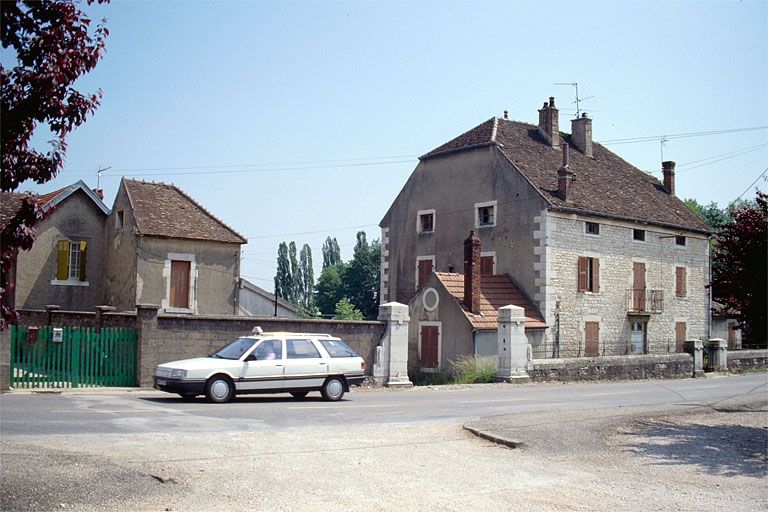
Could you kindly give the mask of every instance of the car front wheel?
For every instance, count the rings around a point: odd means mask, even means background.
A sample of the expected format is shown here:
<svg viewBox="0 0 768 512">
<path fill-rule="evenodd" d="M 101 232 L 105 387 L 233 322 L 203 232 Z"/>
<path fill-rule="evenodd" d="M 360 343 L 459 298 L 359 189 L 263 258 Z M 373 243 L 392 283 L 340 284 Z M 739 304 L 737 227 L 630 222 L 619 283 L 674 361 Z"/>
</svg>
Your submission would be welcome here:
<svg viewBox="0 0 768 512">
<path fill-rule="evenodd" d="M 323 398 L 329 401 L 340 401 L 345 392 L 345 388 L 344 383 L 340 377 L 330 377 L 325 382 L 321 391 Z"/>
<path fill-rule="evenodd" d="M 224 403 L 229 401 L 233 397 L 234 391 L 234 387 L 232 382 L 227 376 L 217 375 L 208 380 L 205 389 L 205 394 L 209 401 L 216 403 Z"/>
</svg>

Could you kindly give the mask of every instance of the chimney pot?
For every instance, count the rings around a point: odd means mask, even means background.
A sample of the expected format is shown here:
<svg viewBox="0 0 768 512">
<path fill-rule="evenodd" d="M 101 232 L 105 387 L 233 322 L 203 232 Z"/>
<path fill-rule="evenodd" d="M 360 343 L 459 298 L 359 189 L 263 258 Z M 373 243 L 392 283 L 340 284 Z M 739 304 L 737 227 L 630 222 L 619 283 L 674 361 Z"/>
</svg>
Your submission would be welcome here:
<svg viewBox="0 0 768 512">
<path fill-rule="evenodd" d="M 554 148 L 558 149 L 560 144 L 559 121 L 559 112 L 554 103 L 554 97 L 549 97 L 549 103 L 545 102 L 543 106 L 539 111 L 539 118 L 538 131 L 545 140 L 548 145 Z"/>
</svg>

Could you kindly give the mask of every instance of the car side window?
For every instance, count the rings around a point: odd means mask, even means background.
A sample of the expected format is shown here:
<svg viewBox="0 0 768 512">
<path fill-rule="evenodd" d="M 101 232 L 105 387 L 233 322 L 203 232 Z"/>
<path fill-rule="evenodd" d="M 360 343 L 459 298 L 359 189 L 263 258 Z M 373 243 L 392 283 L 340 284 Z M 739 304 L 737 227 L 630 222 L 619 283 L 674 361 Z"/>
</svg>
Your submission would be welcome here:
<svg viewBox="0 0 768 512">
<path fill-rule="evenodd" d="M 255 355 L 255 360 L 269 360 L 282 359 L 282 344 L 280 340 L 265 340 L 258 346 L 252 355 Z"/>
<path fill-rule="evenodd" d="M 321 357 L 319 352 L 312 342 L 310 340 L 300 339 L 292 340 L 286 340 L 287 348 L 287 356 L 289 359 L 310 358 L 317 358 Z"/>
</svg>

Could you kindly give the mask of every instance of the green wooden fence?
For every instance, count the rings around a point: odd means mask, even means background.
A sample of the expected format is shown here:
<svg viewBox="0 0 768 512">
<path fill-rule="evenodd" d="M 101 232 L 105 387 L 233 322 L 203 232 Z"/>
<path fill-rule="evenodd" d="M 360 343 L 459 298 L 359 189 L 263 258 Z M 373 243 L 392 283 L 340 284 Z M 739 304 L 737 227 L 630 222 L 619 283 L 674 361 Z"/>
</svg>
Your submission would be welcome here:
<svg viewBox="0 0 768 512">
<path fill-rule="evenodd" d="M 137 330 L 133 328 L 103 328 L 97 333 L 95 328 L 52 327 L 48 326 L 34 327 L 13 325 L 11 329 L 11 385 L 16 388 L 67 388 L 105 386 L 135 386 L 137 373 Z"/>
</svg>

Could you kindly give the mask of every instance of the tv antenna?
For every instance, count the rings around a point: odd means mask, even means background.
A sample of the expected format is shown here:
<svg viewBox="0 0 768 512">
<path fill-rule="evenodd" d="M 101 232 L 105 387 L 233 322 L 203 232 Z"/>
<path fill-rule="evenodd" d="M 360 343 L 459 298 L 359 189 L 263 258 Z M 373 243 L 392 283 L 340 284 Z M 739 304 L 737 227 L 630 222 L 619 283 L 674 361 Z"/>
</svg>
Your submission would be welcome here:
<svg viewBox="0 0 768 512">
<path fill-rule="evenodd" d="M 579 118 L 581 113 L 580 108 L 580 102 L 588 99 L 595 98 L 592 96 L 585 98 L 579 98 L 578 83 L 576 82 L 572 82 L 570 83 L 556 83 L 553 85 L 564 85 L 568 86 L 569 85 L 575 87 L 575 92 L 576 98 L 574 103 L 576 104 L 576 118 Z"/>
<path fill-rule="evenodd" d="M 100 181 L 101 173 L 111 169 L 111 167 L 101 168 L 101 166 L 99 166 L 99 168 L 97 172 L 97 187 L 95 188 L 99 189 L 100 187 Z"/>
</svg>

